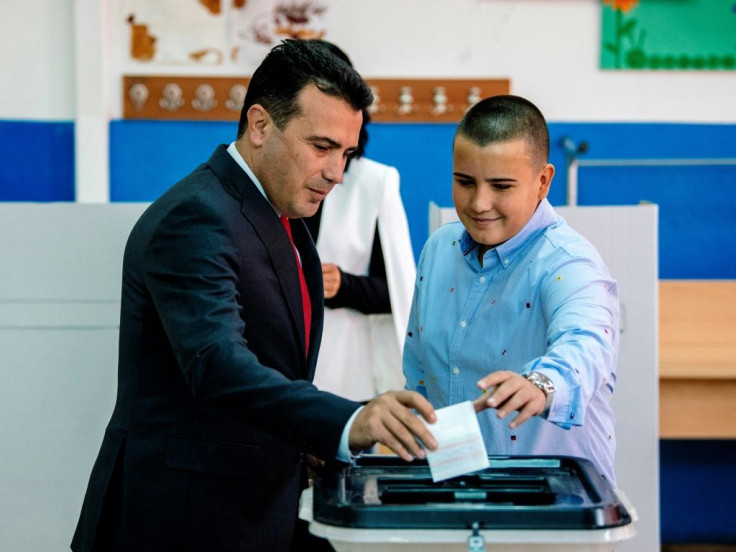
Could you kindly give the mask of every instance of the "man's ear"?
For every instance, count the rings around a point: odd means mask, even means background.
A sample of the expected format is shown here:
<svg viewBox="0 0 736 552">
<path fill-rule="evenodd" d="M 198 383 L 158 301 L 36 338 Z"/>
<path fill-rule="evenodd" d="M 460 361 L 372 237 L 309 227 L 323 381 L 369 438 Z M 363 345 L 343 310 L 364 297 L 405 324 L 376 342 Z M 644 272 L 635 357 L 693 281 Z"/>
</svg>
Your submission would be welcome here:
<svg viewBox="0 0 736 552">
<path fill-rule="evenodd" d="M 547 163 L 540 172 L 538 177 L 539 181 L 539 186 L 537 199 L 541 201 L 542 199 L 546 198 L 549 192 L 551 182 L 553 178 L 555 173 L 555 169 L 554 165 Z"/>
<path fill-rule="evenodd" d="M 268 113 L 262 105 L 258 104 L 254 104 L 247 110 L 247 128 L 245 133 L 250 143 L 256 147 L 260 147 L 263 143 L 267 134 L 270 130 L 270 127 L 273 123 Z"/>
</svg>

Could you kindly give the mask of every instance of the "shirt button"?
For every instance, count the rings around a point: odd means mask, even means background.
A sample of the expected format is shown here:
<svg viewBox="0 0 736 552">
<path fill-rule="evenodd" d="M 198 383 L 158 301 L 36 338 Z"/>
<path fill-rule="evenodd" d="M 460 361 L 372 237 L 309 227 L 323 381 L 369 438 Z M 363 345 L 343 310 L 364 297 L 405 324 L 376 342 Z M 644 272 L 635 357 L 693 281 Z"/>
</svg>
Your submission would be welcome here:
<svg viewBox="0 0 736 552">
<path fill-rule="evenodd" d="M 458 375 L 460 371 L 461 370 L 457 367 L 453 367 L 452 372 L 454 375 Z"/>
<path fill-rule="evenodd" d="M 481 276 L 479 279 L 480 284 L 481 283 L 484 283 L 486 281 L 486 277 L 485 276 Z"/>
<path fill-rule="evenodd" d="M 508 265 L 510 261 L 508 260 L 510 259 L 504 259 L 503 263 L 504 265 Z"/>
<path fill-rule="evenodd" d="M 461 321 L 460 324 L 461 327 L 464 328 L 467 326 L 467 322 L 465 321 Z"/>
</svg>

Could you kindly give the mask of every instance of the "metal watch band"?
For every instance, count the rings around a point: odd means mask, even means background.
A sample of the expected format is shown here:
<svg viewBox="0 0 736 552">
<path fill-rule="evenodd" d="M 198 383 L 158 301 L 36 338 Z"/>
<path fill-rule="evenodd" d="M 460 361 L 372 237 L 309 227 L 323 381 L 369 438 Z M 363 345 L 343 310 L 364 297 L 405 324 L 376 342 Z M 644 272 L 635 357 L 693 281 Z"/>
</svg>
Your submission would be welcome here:
<svg viewBox="0 0 736 552">
<path fill-rule="evenodd" d="M 555 389 L 554 384 L 550 378 L 539 372 L 533 371 L 521 375 L 541 390 L 545 395 L 546 399 L 544 412 L 547 412 L 551 406 Z"/>
</svg>

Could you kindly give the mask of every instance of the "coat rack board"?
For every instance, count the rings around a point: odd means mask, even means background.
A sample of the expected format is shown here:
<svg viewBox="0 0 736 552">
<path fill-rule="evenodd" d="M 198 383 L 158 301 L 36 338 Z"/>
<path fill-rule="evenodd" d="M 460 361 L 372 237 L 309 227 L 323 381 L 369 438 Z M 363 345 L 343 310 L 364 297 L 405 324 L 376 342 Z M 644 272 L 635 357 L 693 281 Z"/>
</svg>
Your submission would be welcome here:
<svg viewBox="0 0 736 552">
<path fill-rule="evenodd" d="M 147 76 L 123 76 L 123 118 L 128 119 L 206 120 L 238 120 L 247 89 L 248 79 L 235 77 Z M 373 122 L 457 122 L 468 108 L 480 99 L 494 95 L 508 94 L 510 89 L 510 79 L 366 79 L 373 92 L 375 100 L 369 109 Z"/>
</svg>

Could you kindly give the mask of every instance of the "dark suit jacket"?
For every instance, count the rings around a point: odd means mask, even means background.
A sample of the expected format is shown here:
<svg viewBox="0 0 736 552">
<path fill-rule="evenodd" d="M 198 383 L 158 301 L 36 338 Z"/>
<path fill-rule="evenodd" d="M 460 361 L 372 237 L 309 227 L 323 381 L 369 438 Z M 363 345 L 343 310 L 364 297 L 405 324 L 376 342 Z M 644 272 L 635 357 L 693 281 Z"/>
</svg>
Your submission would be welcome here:
<svg viewBox="0 0 736 552">
<path fill-rule="evenodd" d="M 359 404 L 316 390 L 311 384 L 321 337 L 323 320 L 321 268 L 317 252 L 301 220 L 292 221 L 294 239 L 299 250 L 312 302 L 313 317 L 308 358 L 304 349 L 304 326 L 296 261 L 288 236 L 271 206 L 222 145 L 209 160 L 148 207 L 130 234 L 124 257 L 119 358 L 119 381 L 116 405 L 95 464 L 72 545 L 73 550 L 188 551 L 239 551 L 288 550 L 296 514 L 301 457 L 306 452 L 329 460 L 335 457 L 344 426 Z"/>
</svg>

